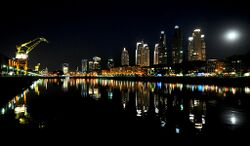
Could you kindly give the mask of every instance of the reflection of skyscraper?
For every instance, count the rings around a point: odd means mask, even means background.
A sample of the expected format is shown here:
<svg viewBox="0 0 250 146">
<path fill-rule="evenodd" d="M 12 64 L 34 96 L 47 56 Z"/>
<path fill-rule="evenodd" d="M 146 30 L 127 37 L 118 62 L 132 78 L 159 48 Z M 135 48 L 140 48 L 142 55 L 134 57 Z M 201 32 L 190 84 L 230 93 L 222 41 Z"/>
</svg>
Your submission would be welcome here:
<svg viewBox="0 0 250 146">
<path fill-rule="evenodd" d="M 189 37 L 188 54 L 188 61 L 197 61 L 197 60 L 201 61 L 205 61 L 206 59 L 206 52 L 205 47 L 206 49 L 204 38 L 204 33 L 203 35 L 201 29 L 195 29 L 192 34 L 192 37 Z"/>
<path fill-rule="evenodd" d="M 143 66 L 149 66 L 150 64 L 150 51 L 148 45 L 149 44 L 144 44 L 144 43 L 142 40 L 141 42 L 137 42 L 136 47 L 135 57 L 135 61 L 136 65 Z"/>
<path fill-rule="evenodd" d="M 147 114 L 150 104 L 150 93 L 148 89 L 146 89 L 146 85 L 141 82 L 139 82 L 138 85 L 138 91 L 136 91 L 135 95 L 136 103 L 135 101 L 136 105 L 137 116 L 143 116 L 146 112 Z"/>
<path fill-rule="evenodd" d="M 122 90 L 121 92 L 122 104 L 124 109 L 125 109 L 128 103 L 129 99 L 129 89 L 127 90 Z"/>
<path fill-rule="evenodd" d="M 167 53 L 166 40 L 166 36 L 164 32 L 165 31 L 161 31 L 161 33 L 159 43 L 155 45 L 155 50 L 154 54 L 155 54 L 154 58 L 155 56 L 154 61 L 155 59 L 154 64 L 162 64 L 166 65 L 167 63 Z M 158 55 L 158 57 L 155 55 L 159 54 Z M 158 60 L 156 59 L 158 58 Z"/>
<path fill-rule="evenodd" d="M 97 84 L 96 86 L 94 82 L 91 82 L 89 85 L 89 90 L 88 88 L 89 96 L 96 100 L 99 100 L 101 97 L 101 92 L 100 94 L 98 86 Z M 95 80 L 91 80 L 93 81 Z"/>
<path fill-rule="evenodd" d="M 129 66 L 129 54 L 127 50 L 126 49 L 125 47 L 122 52 L 121 59 L 121 65 L 124 66 Z"/>
<path fill-rule="evenodd" d="M 155 113 L 158 114 L 159 112 L 159 96 L 156 94 L 154 94 L 154 101 Z"/>
<path fill-rule="evenodd" d="M 178 63 L 182 63 L 183 59 L 183 55 L 182 42 L 182 34 L 180 29 L 179 26 L 175 26 L 174 34 L 173 39 L 172 57 L 172 63 L 174 64 Z"/>
<path fill-rule="evenodd" d="M 85 79 L 84 79 L 82 83 L 81 84 L 81 93 L 82 97 L 87 97 L 88 95 L 88 85 Z"/>
<path fill-rule="evenodd" d="M 108 99 L 111 100 L 113 99 L 113 93 L 112 88 L 109 88 L 108 93 Z"/>
<path fill-rule="evenodd" d="M 67 78 L 66 77 L 63 81 L 63 91 L 66 92 L 68 91 L 69 79 Z"/>
<path fill-rule="evenodd" d="M 195 128 L 199 130 L 201 130 L 202 129 L 204 124 L 205 124 L 206 110 L 206 105 L 205 101 L 200 100 L 196 99 L 192 99 L 191 101 L 190 99 L 190 107 L 189 120 L 193 123 Z"/>
</svg>

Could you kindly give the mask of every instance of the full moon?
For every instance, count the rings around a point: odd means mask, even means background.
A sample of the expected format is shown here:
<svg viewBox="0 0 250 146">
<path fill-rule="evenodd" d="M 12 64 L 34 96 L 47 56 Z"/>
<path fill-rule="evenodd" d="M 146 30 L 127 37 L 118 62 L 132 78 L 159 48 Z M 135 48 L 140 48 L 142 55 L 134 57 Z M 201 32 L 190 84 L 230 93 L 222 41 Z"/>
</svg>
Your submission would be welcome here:
<svg viewBox="0 0 250 146">
<path fill-rule="evenodd" d="M 240 35 L 238 31 L 234 30 L 229 30 L 231 31 L 226 32 L 225 37 L 226 40 L 230 42 L 236 41 L 239 37 Z"/>
</svg>

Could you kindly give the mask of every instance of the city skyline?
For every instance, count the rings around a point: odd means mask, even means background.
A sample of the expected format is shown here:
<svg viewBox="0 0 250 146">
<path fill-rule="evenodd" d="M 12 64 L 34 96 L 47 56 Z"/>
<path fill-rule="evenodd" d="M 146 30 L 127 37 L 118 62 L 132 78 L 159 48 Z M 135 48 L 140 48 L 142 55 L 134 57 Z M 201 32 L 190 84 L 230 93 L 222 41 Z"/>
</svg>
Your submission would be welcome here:
<svg viewBox="0 0 250 146">
<path fill-rule="evenodd" d="M 100 56 L 105 63 L 109 58 L 114 58 L 115 64 L 120 64 L 120 52 L 121 48 L 126 47 L 130 53 L 131 64 L 135 64 L 135 45 L 137 41 L 144 40 L 148 45 L 150 49 L 150 59 L 152 65 L 154 45 L 159 41 L 159 34 L 162 30 L 166 33 L 167 43 L 167 49 L 172 48 L 172 40 L 174 33 L 174 26 L 179 25 L 183 32 L 183 48 L 187 50 L 188 39 L 194 28 L 201 27 L 205 36 L 207 58 L 222 58 L 236 54 L 245 54 L 249 49 L 249 38 L 247 32 L 249 32 L 249 17 L 247 10 L 242 3 L 229 3 L 225 4 L 211 1 L 206 1 L 200 6 L 195 1 L 191 1 L 184 3 L 162 1 L 150 2 L 117 2 L 113 1 L 103 2 L 92 1 L 92 2 L 66 1 L 50 2 L 44 1 L 44 3 L 31 7 L 25 5 L 29 2 L 17 2 L 14 7 L 10 2 L 0 5 L 5 9 L 1 9 L 1 17 L 3 21 L 0 25 L 1 32 L 0 39 L 0 52 L 11 58 L 15 56 L 16 49 L 15 45 L 19 45 L 37 37 L 44 37 L 49 40 L 49 44 L 39 46 L 31 52 L 29 57 L 30 67 L 34 67 L 36 64 L 41 63 L 41 68 L 48 67 L 50 71 L 61 68 L 61 63 L 68 62 L 73 70 L 81 66 L 81 60 L 86 58 L 89 59 L 94 56 Z M 235 29 L 240 31 L 242 36 L 238 42 L 231 44 L 222 39 L 223 34 L 229 29 Z M 142 12 L 138 10 L 138 6 L 148 10 Z M 196 6 L 196 10 L 190 9 Z M 5 8 L 10 8 L 7 12 Z"/>
</svg>

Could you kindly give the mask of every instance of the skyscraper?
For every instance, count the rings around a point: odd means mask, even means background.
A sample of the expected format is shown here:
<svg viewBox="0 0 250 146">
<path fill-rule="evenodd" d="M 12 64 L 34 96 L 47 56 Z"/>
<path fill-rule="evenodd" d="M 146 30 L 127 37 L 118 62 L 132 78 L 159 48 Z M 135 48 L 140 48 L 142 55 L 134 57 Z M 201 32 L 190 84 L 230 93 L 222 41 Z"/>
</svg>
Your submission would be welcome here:
<svg viewBox="0 0 250 146">
<path fill-rule="evenodd" d="M 144 60 L 143 58 L 144 62 L 143 60 L 144 64 L 143 62 L 144 66 L 150 66 L 150 50 L 148 44 L 144 44 L 143 49 L 144 47 L 144 56 L 143 54 Z"/>
<path fill-rule="evenodd" d="M 144 43 L 142 40 L 141 42 L 137 42 L 136 46 L 135 55 L 135 64 L 141 66 L 150 66 L 150 50 L 148 46 L 148 44 L 144 44 Z"/>
<path fill-rule="evenodd" d="M 159 64 L 159 57 L 158 44 L 155 44 L 154 55 L 154 60 L 153 64 L 155 65 Z"/>
<path fill-rule="evenodd" d="M 180 29 L 179 26 L 176 25 L 175 27 L 173 39 L 173 43 L 172 46 L 173 44 L 172 53 L 172 63 L 174 64 L 178 63 L 182 63 L 183 59 L 183 55 L 182 40 L 182 34 Z"/>
<path fill-rule="evenodd" d="M 63 63 L 62 66 L 62 70 L 64 75 L 69 73 L 69 64 L 67 63 Z"/>
<path fill-rule="evenodd" d="M 99 71 L 101 70 L 101 58 L 97 56 L 93 57 L 93 59 L 94 63 L 93 61 L 94 65 L 94 67 L 93 65 L 94 70 Z"/>
<path fill-rule="evenodd" d="M 129 54 L 127 50 L 125 49 L 127 48 L 123 48 L 123 50 L 121 56 L 121 65 L 124 66 L 129 66 Z"/>
<path fill-rule="evenodd" d="M 82 73 L 84 73 L 88 71 L 88 60 L 86 59 L 82 59 Z"/>
<path fill-rule="evenodd" d="M 204 38 L 204 33 L 203 35 L 201 29 L 195 29 L 192 34 L 192 37 L 189 37 L 188 54 L 188 61 L 205 61 L 206 59 L 206 52 L 205 47 L 206 49 Z"/>
<path fill-rule="evenodd" d="M 94 70 L 94 61 L 90 60 L 88 63 L 88 71 L 90 72 Z"/>
<path fill-rule="evenodd" d="M 153 57 L 155 57 L 154 60 L 154 64 L 157 64 L 157 63 L 158 62 L 158 65 L 159 64 L 163 64 L 166 65 L 167 63 L 167 53 L 166 40 L 166 36 L 164 32 L 165 31 L 161 31 L 160 39 L 158 44 L 155 45 L 155 50 L 154 54 L 156 55 L 158 51 L 158 57 L 156 56 Z M 157 61 L 157 57 L 158 59 L 159 60 Z"/>
<path fill-rule="evenodd" d="M 109 60 L 108 58 L 108 62 L 107 65 L 108 69 L 115 67 L 114 66 L 114 61 L 111 57 Z"/>
</svg>

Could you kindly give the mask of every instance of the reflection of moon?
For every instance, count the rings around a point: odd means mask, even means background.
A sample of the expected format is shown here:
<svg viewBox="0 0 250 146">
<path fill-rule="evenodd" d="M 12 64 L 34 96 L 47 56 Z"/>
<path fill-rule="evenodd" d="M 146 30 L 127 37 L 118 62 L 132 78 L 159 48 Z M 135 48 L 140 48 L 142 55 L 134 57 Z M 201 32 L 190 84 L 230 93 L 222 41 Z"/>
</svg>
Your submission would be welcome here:
<svg viewBox="0 0 250 146">
<path fill-rule="evenodd" d="M 231 42 L 237 40 L 238 39 L 240 34 L 239 33 L 239 32 L 235 30 L 231 30 L 229 31 L 225 34 L 225 38 L 226 40 Z"/>
<path fill-rule="evenodd" d="M 243 111 L 235 109 L 230 108 L 226 108 L 222 113 L 222 122 L 229 125 L 240 126 L 244 126 L 242 125 L 246 124 L 246 113 Z"/>
<path fill-rule="evenodd" d="M 236 124 L 236 117 L 232 115 L 232 117 L 230 119 L 232 124 Z"/>
</svg>

